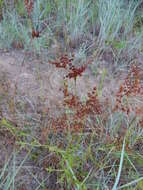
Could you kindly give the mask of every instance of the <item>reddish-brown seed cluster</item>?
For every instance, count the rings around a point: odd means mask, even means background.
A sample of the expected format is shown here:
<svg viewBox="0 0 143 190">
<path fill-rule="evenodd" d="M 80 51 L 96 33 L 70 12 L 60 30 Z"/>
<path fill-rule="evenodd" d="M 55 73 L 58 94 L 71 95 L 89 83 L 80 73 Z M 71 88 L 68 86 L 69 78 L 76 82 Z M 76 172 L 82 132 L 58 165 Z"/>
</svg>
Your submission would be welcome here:
<svg viewBox="0 0 143 190">
<path fill-rule="evenodd" d="M 70 78 L 73 78 L 76 82 L 76 80 L 78 76 L 82 76 L 82 74 L 85 70 L 87 67 L 87 65 L 83 66 L 79 67 L 81 68 L 77 68 L 73 66 L 72 66 L 69 68 L 70 70 L 68 74 L 67 73 L 66 78 L 72 79 Z"/>
<path fill-rule="evenodd" d="M 50 130 L 54 130 L 55 133 L 61 131 L 64 133 L 64 131 L 65 133 L 68 128 L 67 121 L 68 119 L 66 113 L 64 113 L 61 117 L 54 119 L 56 118 L 52 118 L 52 122 L 51 123 L 52 129 Z"/>
<path fill-rule="evenodd" d="M 88 100 L 86 102 L 86 106 L 87 110 L 86 113 L 88 110 L 88 113 L 99 114 L 103 113 L 102 112 L 102 107 L 100 103 L 97 95 L 97 90 L 95 86 L 90 94 L 89 92 L 88 95 Z"/>
<path fill-rule="evenodd" d="M 24 0 L 25 6 L 27 10 L 28 16 L 30 17 L 31 12 L 33 8 L 34 1 L 32 0 L 25 0 L 25 2 Z"/>
<path fill-rule="evenodd" d="M 35 31 L 33 28 L 32 33 L 32 38 L 39 38 L 40 36 L 40 32 L 39 31 Z"/>
<path fill-rule="evenodd" d="M 80 100 L 78 96 L 74 95 L 68 91 L 68 86 L 66 82 L 63 90 L 64 96 L 64 104 L 63 102 L 64 107 L 65 107 L 71 111 L 71 114 L 67 114 L 65 113 L 62 117 L 55 120 L 53 120 L 52 127 L 53 125 L 53 129 L 65 131 L 64 130 L 70 129 L 72 131 L 77 132 L 83 130 L 84 130 L 88 127 L 87 124 L 87 118 L 89 118 L 91 116 L 95 116 L 101 114 L 102 114 L 102 107 L 97 97 L 96 86 L 91 93 L 88 93 L 88 96 L 86 101 L 84 102 Z"/>
<path fill-rule="evenodd" d="M 57 119 L 53 119 L 52 123 L 53 129 L 65 131 L 64 130 L 70 129 L 72 131 L 77 131 L 85 129 L 86 125 L 86 121 L 92 114 L 92 116 L 96 116 L 98 114 L 102 114 L 102 107 L 98 99 L 96 87 L 95 88 L 94 87 L 92 92 L 88 94 L 87 100 L 85 102 L 81 101 L 79 97 L 78 96 L 73 94 L 68 91 L 68 79 L 72 79 L 73 78 L 76 82 L 77 76 L 81 77 L 83 73 L 87 67 L 92 61 L 93 60 L 89 60 L 85 65 L 80 67 L 81 68 L 76 68 L 73 64 L 74 56 L 73 54 L 71 58 L 66 54 L 59 58 L 59 60 L 54 61 L 50 61 L 49 63 L 54 65 L 58 68 L 64 68 L 68 72 L 64 78 L 64 90 L 63 88 L 64 99 L 63 106 L 67 108 L 67 109 L 71 111 L 71 115 L 66 113 L 61 117 Z"/>
<path fill-rule="evenodd" d="M 54 65 L 58 68 L 62 68 L 67 69 L 68 64 L 70 67 L 72 64 L 72 60 L 73 62 L 74 55 L 72 55 L 72 58 L 69 58 L 67 54 L 63 55 L 58 59 L 60 60 L 53 61 L 49 61 L 49 63 Z"/>
<path fill-rule="evenodd" d="M 90 63 L 85 64 L 85 65 L 78 68 L 76 68 L 73 64 L 74 56 L 73 54 L 71 58 L 69 58 L 67 54 L 63 55 L 58 59 L 60 60 L 53 61 L 49 61 L 49 63 L 54 65 L 58 68 L 62 68 L 66 69 L 66 70 L 68 73 L 65 78 L 67 78 L 71 79 L 73 78 L 76 82 L 76 80 L 78 76 L 82 76 L 82 73 L 86 70 L 87 66 Z"/>
<path fill-rule="evenodd" d="M 79 97 L 69 92 L 68 87 L 68 79 L 69 79 L 73 78 L 75 81 L 78 76 L 82 76 L 82 74 L 85 70 L 86 69 L 88 64 L 90 64 L 92 60 L 84 66 L 77 68 L 73 65 L 74 55 L 70 58 L 69 58 L 67 54 L 62 56 L 61 56 L 59 60 L 49 62 L 54 65 L 58 68 L 62 68 L 66 69 L 67 73 L 66 77 L 64 77 L 64 86 L 63 90 L 64 98 L 63 106 L 70 110 L 70 113 L 64 113 L 60 118 L 56 119 L 53 118 L 52 123 L 52 127 L 56 132 L 60 130 L 64 132 L 68 129 L 75 132 L 83 130 L 85 130 L 89 127 L 87 123 L 88 123 L 88 119 L 90 118 L 94 120 L 97 115 L 101 115 L 103 118 L 103 122 L 104 120 L 103 107 L 108 107 L 106 101 L 101 104 L 99 100 L 97 94 L 97 90 L 95 86 L 92 91 L 88 93 L 88 96 L 86 101 L 81 101 Z M 115 105 L 113 111 L 117 111 L 119 110 L 129 115 L 133 110 L 136 115 L 141 115 L 140 120 L 140 126 L 142 123 L 142 115 L 143 111 L 142 108 L 134 105 L 132 105 L 132 101 L 127 101 L 131 98 L 138 95 L 142 97 L 143 95 L 143 90 L 141 82 L 141 69 L 137 66 L 132 66 L 131 69 L 128 74 L 123 83 L 120 85 L 119 90 L 116 94 L 116 98 Z M 106 121 L 106 117 L 105 115 L 105 119 Z"/>
<path fill-rule="evenodd" d="M 142 96 L 143 94 L 141 82 L 141 69 L 137 66 L 133 65 L 135 66 L 132 66 L 130 71 L 127 76 L 123 84 L 121 84 L 119 90 L 116 95 L 116 102 L 115 106 L 114 111 L 119 110 L 120 110 L 128 114 L 134 109 L 135 113 L 137 111 L 134 106 L 134 108 L 129 104 L 128 99 L 128 98 L 133 97 L 139 95 L 141 95 Z M 125 97 L 127 101 L 125 102 L 124 103 L 124 99 Z M 138 109 L 137 107 L 136 109 Z"/>
</svg>

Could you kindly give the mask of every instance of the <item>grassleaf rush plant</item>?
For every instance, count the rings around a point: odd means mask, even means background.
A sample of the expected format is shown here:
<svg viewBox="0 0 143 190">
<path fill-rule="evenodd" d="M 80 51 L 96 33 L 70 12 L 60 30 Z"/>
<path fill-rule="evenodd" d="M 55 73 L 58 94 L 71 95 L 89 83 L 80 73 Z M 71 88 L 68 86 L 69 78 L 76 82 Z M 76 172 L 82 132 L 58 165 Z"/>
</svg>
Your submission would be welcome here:
<svg viewBox="0 0 143 190">
<path fill-rule="evenodd" d="M 0 190 L 73 190 L 106 190 L 131 189 L 138 190 L 143 188 L 143 172 L 142 168 L 143 158 L 143 73 L 143 22 L 142 18 L 143 2 L 138 0 L 42 0 L 0 0 L 0 153 Z"/>
</svg>

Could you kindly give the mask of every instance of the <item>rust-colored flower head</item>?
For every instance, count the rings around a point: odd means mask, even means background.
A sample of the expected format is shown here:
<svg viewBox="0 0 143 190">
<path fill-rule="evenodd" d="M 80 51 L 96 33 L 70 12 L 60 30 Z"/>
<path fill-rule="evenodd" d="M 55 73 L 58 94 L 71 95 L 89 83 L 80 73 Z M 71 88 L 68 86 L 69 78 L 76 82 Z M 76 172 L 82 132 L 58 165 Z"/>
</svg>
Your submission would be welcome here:
<svg viewBox="0 0 143 190">
<path fill-rule="evenodd" d="M 39 38 L 40 36 L 40 32 L 39 31 L 35 31 L 33 28 L 32 33 L 32 38 Z"/>
<path fill-rule="evenodd" d="M 139 109 L 134 107 L 136 106 L 131 105 L 128 101 L 124 102 L 124 98 L 128 99 L 127 100 L 132 97 L 141 96 L 143 95 L 143 90 L 141 82 L 141 68 L 135 65 L 133 65 L 130 70 L 127 76 L 124 81 L 120 86 L 118 92 L 116 94 L 116 101 L 115 106 L 113 110 L 114 111 L 120 110 L 128 115 L 133 111 L 136 113 L 137 113 L 137 110 L 134 109 Z"/>
</svg>

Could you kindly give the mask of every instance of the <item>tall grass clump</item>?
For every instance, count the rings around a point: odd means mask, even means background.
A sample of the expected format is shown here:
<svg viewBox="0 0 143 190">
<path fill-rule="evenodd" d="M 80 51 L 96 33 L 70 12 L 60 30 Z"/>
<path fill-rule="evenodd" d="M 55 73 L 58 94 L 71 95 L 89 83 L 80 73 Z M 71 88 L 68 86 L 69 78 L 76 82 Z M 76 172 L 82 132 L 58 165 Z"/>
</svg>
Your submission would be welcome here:
<svg viewBox="0 0 143 190">
<path fill-rule="evenodd" d="M 17 153 L 14 151 L 9 158 L 5 163 L 2 169 L 1 168 L 0 177 L 0 189 L 8 190 L 12 189 L 13 190 L 17 189 L 20 184 L 18 180 L 17 181 L 17 177 L 21 171 L 23 166 L 29 155 L 29 153 L 24 157 L 20 163 L 18 163 L 18 153 Z"/>
<path fill-rule="evenodd" d="M 5 11 L 7 12 L 3 13 L 3 18 L 0 24 L 0 33 L 1 37 L 0 44 L 1 47 L 10 48 L 12 44 L 12 43 L 16 41 L 16 42 L 21 41 L 21 35 L 19 31 L 19 16 L 15 11 L 11 12 Z"/>
<path fill-rule="evenodd" d="M 57 7 L 57 23 L 56 21 L 57 27 L 61 28 L 62 26 L 65 39 L 67 42 L 71 40 L 71 41 L 73 40 L 77 41 L 88 29 L 88 22 L 90 18 L 89 12 L 90 10 L 90 5 L 91 1 L 82 0 L 76 1 L 74 0 L 70 1 L 66 0 L 68 1 L 60 1 Z"/>
<path fill-rule="evenodd" d="M 105 46 L 105 42 L 112 42 L 115 40 L 119 39 L 120 35 L 121 36 L 121 40 L 122 39 L 126 38 L 128 34 L 132 31 L 133 27 L 134 19 L 136 10 L 139 5 L 139 2 L 131 1 L 127 4 L 127 2 L 120 0 L 110 0 L 108 1 L 102 0 L 98 2 L 98 21 L 100 28 L 98 39 L 99 46 L 101 45 Z"/>
</svg>

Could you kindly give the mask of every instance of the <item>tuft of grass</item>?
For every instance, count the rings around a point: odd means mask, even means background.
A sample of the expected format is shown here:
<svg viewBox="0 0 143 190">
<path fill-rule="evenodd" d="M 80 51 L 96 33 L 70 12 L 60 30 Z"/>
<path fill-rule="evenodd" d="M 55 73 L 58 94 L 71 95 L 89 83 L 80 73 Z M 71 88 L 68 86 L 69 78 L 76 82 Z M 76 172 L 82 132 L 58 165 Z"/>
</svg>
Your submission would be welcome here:
<svg viewBox="0 0 143 190">
<path fill-rule="evenodd" d="M 1 168 L 0 181 L 0 188 L 5 190 L 9 190 L 10 189 L 15 190 L 17 185 L 18 181 L 16 181 L 16 178 L 24 164 L 30 153 L 30 152 L 25 156 L 19 165 L 17 165 L 16 159 L 17 153 L 15 152 L 13 152 L 11 156 L 9 158 L 5 163 L 2 169 Z"/>
<path fill-rule="evenodd" d="M 132 31 L 133 27 L 134 20 L 135 16 L 135 12 L 140 3 L 138 2 L 130 1 L 128 5 L 127 5 L 125 1 L 119 0 L 108 0 L 110 1 L 101 0 L 98 4 L 98 17 L 100 28 L 98 39 L 99 46 L 103 45 L 103 47 L 105 46 L 105 42 L 111 42 L 119 38 L 121 34 L 122 39 L 126 39 L 127 35 Z"/>
<path fill-rule="evenodd" d="M 124 138 L 123 145 L 121 153 L 120 163 L 118 173 L 113 187 L 112 190 L 116 190 L 120 179 L 122 167 L 123 166 L 123 162 L 125 147 L 125 140 Z"/>
</svg>

